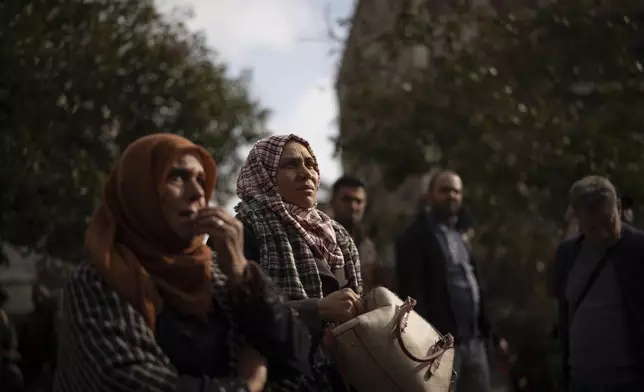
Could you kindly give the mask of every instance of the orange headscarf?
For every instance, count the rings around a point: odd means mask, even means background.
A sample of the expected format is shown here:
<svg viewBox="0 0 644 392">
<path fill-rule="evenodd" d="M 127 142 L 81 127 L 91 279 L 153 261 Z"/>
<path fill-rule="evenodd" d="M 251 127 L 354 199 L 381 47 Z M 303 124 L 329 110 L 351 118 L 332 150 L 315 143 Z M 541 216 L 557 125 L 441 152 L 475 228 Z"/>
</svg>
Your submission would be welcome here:
<svg viewBox="0 0 644 392">
<path fill-rule="evenodd" d="M 132 143 L 123 153 L 117 165 L 106 182 L 102 199 L 90 222 L 85 238 L 85 246 L 89 253 L 91 262 L 96 266 L 111 288 L 125 299 L 142 314 L 150 328 L 154 331 L 156 318 L 165 303 L 182 313 L 202 317 L 210 310 L 212 302 L 211 268 L 212 252 L 203 242 L 203 236 L 195 237 L 189 242 L 184 241 L 172 230 L 162 214 L 162 203 L 166 178 L 175 158 L 186 153 L 192 153 L 199 157 L 204 167 L 206 179 L 204 189 L 207 201 L 211 197 L 216 178 L 216 166 L 214 160 L 205 149 L 180 136 L 165 133 L 145 136 Z"/>
</svg>

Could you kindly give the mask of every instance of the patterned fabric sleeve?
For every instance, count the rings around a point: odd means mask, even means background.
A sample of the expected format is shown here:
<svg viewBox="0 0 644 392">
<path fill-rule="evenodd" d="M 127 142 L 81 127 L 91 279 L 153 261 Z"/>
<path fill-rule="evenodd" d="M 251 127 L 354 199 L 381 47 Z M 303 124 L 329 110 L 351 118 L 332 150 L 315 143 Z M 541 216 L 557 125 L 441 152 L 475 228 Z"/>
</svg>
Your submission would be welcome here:
<svg viewBox="0 0 644 392">
<path fill-rule="evenodd" d="M 177 377 L 167 358 L 156 344 L 152 333 L 138 313 L 107 286 L 94 268 L 88 264 L 84 264 L 76 270 L 64 291 L 60 337 L 59 362 L 54 390 L 58 392 L 131 392 L 138 391 L 161 392 L 175 392 Z"/>
<path fill-rule="evenodd" d="M 86 262 L 77 269 L 68 283 L 64 291 L 62 315 L 59 339 L 59 361 L 54 388 L 54 392 L 166 392 L 211 391 L 222 392 L 247 390 L 246 385 L 237 379 L 221 380 L 185 380 L 177 375 L 169 360 L 157 344 L 153 335 L 141 316 L 128 304 L 109 288 L 94 268 Z"/>
<path fill-rule="evenodd" d="M 265 276 L 257 263 L 249 260 L 243 279 L 231 287 L 231 298 L 240 329 L 252 345 L 268 359 L 269 365 L 274 372 L 295 381 L 302 376 L 309 375 L 309 355 L 311 348 L 311 339 L 307 328 L 300 322 L 296 313 L 285 302 L 278 288 Z"/>
</svg>

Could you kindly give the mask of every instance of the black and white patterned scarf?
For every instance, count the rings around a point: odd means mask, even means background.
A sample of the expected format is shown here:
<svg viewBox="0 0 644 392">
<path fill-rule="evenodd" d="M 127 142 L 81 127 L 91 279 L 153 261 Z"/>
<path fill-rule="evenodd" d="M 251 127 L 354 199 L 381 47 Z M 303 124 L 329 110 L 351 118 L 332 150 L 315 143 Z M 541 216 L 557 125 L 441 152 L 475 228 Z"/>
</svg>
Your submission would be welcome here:
<svg viewBox="0 0 644 392">
<path fill-rule="evenodd" d="M 309 245 L 302 237 L 296 227 L 284 223 L 279 216 L 261 201 L 251 196 L 240 202 L 235 208 L 240 220 L 250 227 L 259 244 L 260 260 L 256 260 L 289 300 L 297 300 L 323 297 L 322 284 L 315 257 Z M 337 244 L 341 251 L 343 262 L 328 266 L 332 270 L 340 268 L 344 268 L 349 287 L 357 293 L 361 292 L 362 283 L 358 251 L 349 234 L 339 223 L 332 221 L 332 226 L 336 236 Z"/>
</svg>

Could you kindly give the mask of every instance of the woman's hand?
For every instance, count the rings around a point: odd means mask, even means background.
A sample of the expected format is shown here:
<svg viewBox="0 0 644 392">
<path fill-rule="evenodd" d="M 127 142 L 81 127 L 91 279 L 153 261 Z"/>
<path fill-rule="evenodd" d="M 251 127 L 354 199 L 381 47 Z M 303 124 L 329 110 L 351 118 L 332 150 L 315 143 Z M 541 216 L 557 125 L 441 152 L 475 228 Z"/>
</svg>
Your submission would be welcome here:
<svg viewBox="0 0 644 392">
<path fill-rule="evenodd" d="M 241 378 L 247 381 L 249 390 L 252 392 L 259 392 L 263 391 L 267 380 L 267 363 L 265 358 L 255 350 L 247 347 L 241 351 L 238 363 L 238 373 Z"/>
<path fill-rule="evenodd" d="M 364 312 L 364 308 L 359 295 L 349 288 L 344 288 L 344 289 L 334 292 L 319 300 L 318 304 L 320 315 L 324 320 L 341 323 L 357 316 Z"/>
<path fill-rule="evenodd" d="M 212 243 L 214 249 L 217 253 L 217 261 L 223 273 L 232 278 L 237 278 L 241 277 L 248 263 L 244 255 L 243 244 L 244 230 L 243 224 L 220 207 L 208 207 L 199 211 L 195 221 L 196 235 L 209 234 L 209 243 Z"/>
</svg>

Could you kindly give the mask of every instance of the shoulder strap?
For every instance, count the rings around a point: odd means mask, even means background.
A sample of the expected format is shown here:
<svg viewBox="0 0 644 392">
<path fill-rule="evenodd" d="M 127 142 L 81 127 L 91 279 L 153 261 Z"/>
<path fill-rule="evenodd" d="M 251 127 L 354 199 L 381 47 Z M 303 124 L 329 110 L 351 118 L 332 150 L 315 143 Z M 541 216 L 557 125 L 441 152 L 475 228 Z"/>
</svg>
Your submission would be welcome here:
<svg viewBox="0 0 644 392">
<path fill-rule="evenodd" d="M 609 260 L 612 252 L 617 246 L 613 246 L 608 249 L 592 271 L 581 293 L 571 308 L 570 314 L 568 320 L 572 323 L 573 318 L 579 307 L 597 280 L 601 272 L 603 271 Z"/>
</svg>

